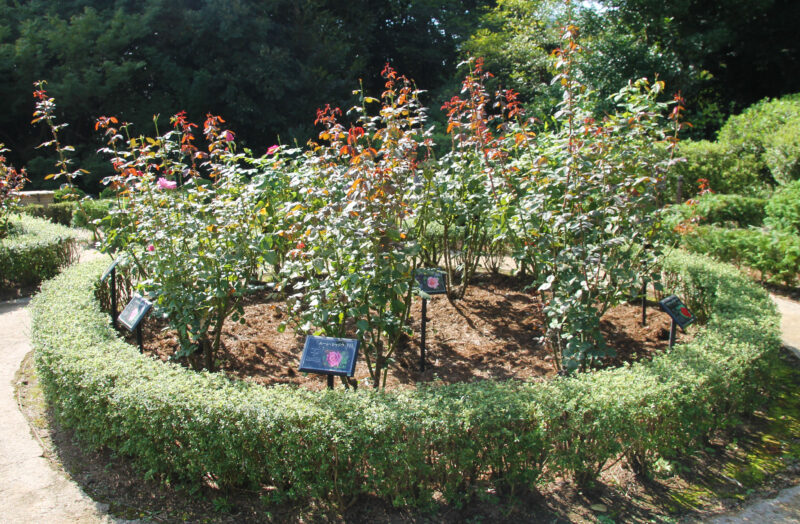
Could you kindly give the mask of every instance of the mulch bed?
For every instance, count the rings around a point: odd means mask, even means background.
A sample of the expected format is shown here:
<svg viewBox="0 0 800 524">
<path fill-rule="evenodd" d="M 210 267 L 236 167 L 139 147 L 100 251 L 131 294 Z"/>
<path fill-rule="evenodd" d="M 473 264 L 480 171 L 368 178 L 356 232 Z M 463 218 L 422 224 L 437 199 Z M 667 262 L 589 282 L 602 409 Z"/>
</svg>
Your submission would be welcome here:
<svg viewBox="0 0 800 524">
<path fill-rule="evenodd" d="M 540 341 L 545 325 L 541 299 L 536 291 L 520 291 L 522 284 L 512 276 L 486 274 L 468 289 L 464 299 L 451 301 L 445 296 L 437 296 L 428 301 L 426 371 L 420 372 L 421 299 L 415 299 L 411 315 L 414 336 L 402 343 L 390 365 L 386 389 L 411 388 L 420 383 L 438 383 L 447 384 L 480 380 L 546 380 L 556 374 L 553 358 Z M 257 295 L 247 299 L 243 324 L 227 321 L 223 336 L 220 369 L 230 375 L 265 385 L 292 384 L 316 390 L 326 387 L 326 377 L 297 371 L 304 338 L 295 335 L 290 326 L 281 334 L 277 327 L 287 320 L 283 302 L 269 301 Z M 604 365 L 614 366 L 650 357 L 667 347 L 670 318 L 654 306 L 648 307 L 647 326 L 641 326 L 641 305 L 624 304 L 607 312 L 600 322 L 607 342 L 616 352 L 616 356 L 605 361 Z M 168 360 L 176 351 L 178 340 L 174 331 L 167 330 L 165 320 L 148 318 L 143 327 L 145 352 L 162 360 Z M 361 381 L 369 376 L 365 360 L 361 355 L 354 377 Z"/>
</svg>

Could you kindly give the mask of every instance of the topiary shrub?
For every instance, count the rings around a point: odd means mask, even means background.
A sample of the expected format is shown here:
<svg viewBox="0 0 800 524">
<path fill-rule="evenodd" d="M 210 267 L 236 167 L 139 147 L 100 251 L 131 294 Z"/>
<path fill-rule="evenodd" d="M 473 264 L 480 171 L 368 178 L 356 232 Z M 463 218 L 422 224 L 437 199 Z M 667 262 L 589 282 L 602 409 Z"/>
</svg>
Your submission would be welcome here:
<svg viewBox="0 0 800 524">
<path fill-rule="evenodd" d="M 0 240 L 0 287 L 21 287 L 35 285 L 56 275 L 60 269 L 77 260 L 77 244 L 80 239 L 80 232 L 37 218 L 23 215 L 16 219 L 11 220 L 12 230 L 8 237 Z"/>
<path fill-rule="evenodd" d="M 772 228 L 797 235 L 800 235 L 800 181 L 795 181 L 780 188 L 773 194 L 766 206 L 766 224 Z"/>
<path fill-rule="evenodd" d="M 220 486 L 273 486 L 269 501 L 325 499 L 344 506 L 361 494 L 376 495 L 397 505 L 430 505 L 436 492 L 453 503 L 490 489 L 507 494 L 566 474 L 585 483 L 609 463 L 623 456 L 642 472 L 659 456 L 676 457 L 698 449 L 708 432 L 733 422 L 732 414 L 749 407 L 758 396 L 760 383 L 780 345 L 777 313 L 766 292 L 732 267 L 678 251 L 663 261 L 664 281 L 708 322 L 695 332 L 693 340 L 647 362 L 540 383 L 487 381 L 388 393 L 369 390 L 318 392 L 280 386 L 268 388 L 210 373 L 196 373 L 176 365 L 147 358 L 117 336 L 97 301 L 98 280 L 108 261 L 97 261 L 76 266 L 45 285 L 31 305 L 35 360 L 45 395 L 59 421 L 93 446 L 107 446 L 131 458 L 147 473 L 199 484 L 210 477 Z"/>
<path fill-rule="evenodd" d="M 678 145 L 676 156 L 686 160 L 676 164 L 671 170 L 667 190 L 667 201 L 676 194 L 678 175 L 683 177 L 682 195 L 683 199 L 695 196 L 699 191 L 699 179 L 707 179 L 711 189 L 718 193 L 742 193 L 753 194 L 753 191 L 765 191 L 768 187 L 768 179 L 763 165 L 755 154 L 745 151 L 734 152 L 728 144 L 720 142 L 698 141 L 685 141 Z"/>
<path fill-rule="evenodd" d="M 775 182 L 784 183 L 796 179 L 800 172 L 797 167 L 800 160 L 800 129 L 797 124 L 800 120 L 800 93 L 773 99 L 764 99 L 749 107 L 740 114 L 730 117 L 718 134 L 718 142 L 722 144 L 734 155 L 746 155 L 755 159 L 757 170 L 764 175 L 769 175 Z"/>
</svg>

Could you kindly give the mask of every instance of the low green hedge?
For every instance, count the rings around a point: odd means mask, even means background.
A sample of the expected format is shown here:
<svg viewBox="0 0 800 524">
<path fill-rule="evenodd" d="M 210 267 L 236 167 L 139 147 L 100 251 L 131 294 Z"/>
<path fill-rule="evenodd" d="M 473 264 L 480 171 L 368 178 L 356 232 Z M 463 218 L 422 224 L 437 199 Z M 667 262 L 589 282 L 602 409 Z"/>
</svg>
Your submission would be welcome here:
<svg viewBox="0 0 800 524">
<path fill-rule="evenodd" d="M 60 269 L 77 260 L 77 243 L 84 236 L 78 231 L 41 219 L 21 214 L 18 218 L 11 220 L 12 234 L 0 241 L 0 287 L 31 286 L 56 275 Z"/>
<path fill-rule="evenodd" d="M 717 194 L 709 193 L 697 198 L 695 205 L 685 204 L 671 206 L 664 211 L 668 225 L 673 226 L 682 221 L 692 219 L 701 224 L 731 224 L 739 227 L 756 226 L 761 226 L 765 219 L 767 200 L 755 197 L 750 197 L 734 194 Z"/>
<path fill-rule="evenodd" d="M 97 303 L 98 279 L 108 261 L 80 264 L 45 285 L 31 305 L 36 366 L 47 398 L 59 420 L 92 445 L 104 445 L 133 458 L 147 475 L 163 474 L 173 479 L 199 483 L 211 477 L 221 486 L 269 487 L 274 500 L 324 499 L 345 505 L 351 497 L 371 493 L 397 504 L 428 505 L 440 493 L 447 501 L 458 501 L 491 487 L 506 494 L 567 474 L 583 482 L 592 479 L 606 465 L 623 456 L 640 471 L 660 456 L 672 457 L 691 452 L 709 432 L 729 423 L 758 396 L 759 382 L 780 345 L 777 314 L 766 293 L 733 268 L 696 255 L 675 253 L 664 261 L 665 278 L 708 320 L 691 341 L 644 363 L 540 383 L 488 381 L 384 393 L 367 390 L 320 392 L 282 386 L 267 388 L 215 374 L 200 373 L 145 357 L 115 334 Z"/>
<path fill-rule="evenodd" d="M 107 199 L 99 200 L 84 200 L 80 203 L 73 201 L 65 201 L 45 206 L 38 204 L 30 204 L 20 208 L 20 212 L 37 217 L 45 218 L 55 223 L 67 226 L 92 229 L 92 222 L 103 218 L 109 214 L 110 208 L 115 201 Z"/>
<path fill-rule="evenodd" d="M 764 280 L 775 283 L 781 283 L 792 286 L 796 284 L 800 275 L 800 236 L 776 230 L 764 230 L 755 228 L 745 229 L 730 229 L 711 226 L 698 226 L 680 237 L 681 246 L 692 252 L 707 254 L 720 260 L 749 267 L 760 271 Z"/>
</svg>

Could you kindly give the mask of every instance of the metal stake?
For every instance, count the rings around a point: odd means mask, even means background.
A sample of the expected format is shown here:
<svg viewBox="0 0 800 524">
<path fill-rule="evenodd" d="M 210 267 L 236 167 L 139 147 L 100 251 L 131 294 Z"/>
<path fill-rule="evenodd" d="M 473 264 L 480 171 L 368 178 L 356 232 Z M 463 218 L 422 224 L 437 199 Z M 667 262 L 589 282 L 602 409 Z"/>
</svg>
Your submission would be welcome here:
<svg viewBox="0 0 800 524">
<path fill-rule="evenodd" d="M 427 309 L 427 299 L 423 298 L 422 301 L 422 311 L 421 328 L 420 369 L 421 373 L 425 371 L 425 363 L 426 341 L 426 327 L 427 319 L 426 321 Z"/>
<path fill-rule="evenodd" d="M 116 319 L 117 313 L 117 301 L 116 278 L 116 267 L 112 268 L 110 277 L 111 277 L 110 287 L 111 297 L 111 319 L 113 328 L 116 329 L 117 327 L 117 323 Z"/>
<path fill-rule="evenodd" d="M 140 348 L 140 353 L 143 353 L 144 349 L 143 346 L 143 342 L 142 325 L 143 321 L 141 321 L 137 326 L 136 331 L 137 341 Z"/>
<path fill-rule="evenodd" d="M 334 376 L 330 374 L 328 374 L 327 377 L 327 387 L 329 390 L 333 390 L 334 388 Z"/>
<path fill-rule="evenodd" d="M 641 291 L 642 297 L 641 305 L 642 311 L 642 326 L 646 326 L 647 319 L 646 318 L 647 293 L 647 282 L 648 281 L 644 280 L 642 286 L 642 293 Z"/>
<path fill-rule="evenodd" d="M 672 319 L 669 337 L 669 349 L 671 350 L 673 347 L 675 342 L 676 334 L 676 326 L 677 328 L 676 322 Z"/>
</svg>

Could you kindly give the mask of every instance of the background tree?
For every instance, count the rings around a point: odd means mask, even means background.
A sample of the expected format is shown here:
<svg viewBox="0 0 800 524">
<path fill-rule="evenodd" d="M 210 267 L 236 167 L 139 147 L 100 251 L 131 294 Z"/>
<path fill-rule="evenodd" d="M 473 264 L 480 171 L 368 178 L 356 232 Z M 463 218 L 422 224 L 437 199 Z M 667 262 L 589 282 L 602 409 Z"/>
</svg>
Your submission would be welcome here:
<svg viewBox="0 0 800 524">
<path fill-rule="evenodd" d="M 306 140 L 313 132 L 308 123 L 318 107 L 328 102 L 347 108 L 352 100 L 351 88 L 363 77 L 366 89 L 381 87 L 379 72 L 388 60 L 396 65 L 422 88 L 435 92 L 452 80 L 459 44 L 472 32 L 481 7 L 494 3 L 485 1 L 421 0 L 371 3 L 361 0 L 347 3 L 330 0 L 232 0 L 228 2 L 177 0 L 118 0 L 111 2 L 29 0 L 25 2 L 0 2 L 0 94 L 7 103 L 0 117 L 0 139 L 14 151 L 16 165 L 27 165 L 35 186 L 53 163 L 33 148 L 42 141 L 41 130 L 29 128 L 30 89 L 35 79 L 47 79 L 50 91 L 59 98 L 60 120 L 71 122 L 66 141 L 79 145 L 80 165 L 93 172 L 84 181 L 84 187 L 97 191 L 97 181 L 108 174 L 105 160 L 93 154 L 102 144 L 92 129 L 97 116 L 113 113 L 142 132 L 149 132 L 153 115 L 186 110 L 191 118 L 200 118 L 207 113 L 222 114 L 239 133 L 237 139 L 245 146 L 261 152 L 277 141 Z"/>
</svg>

